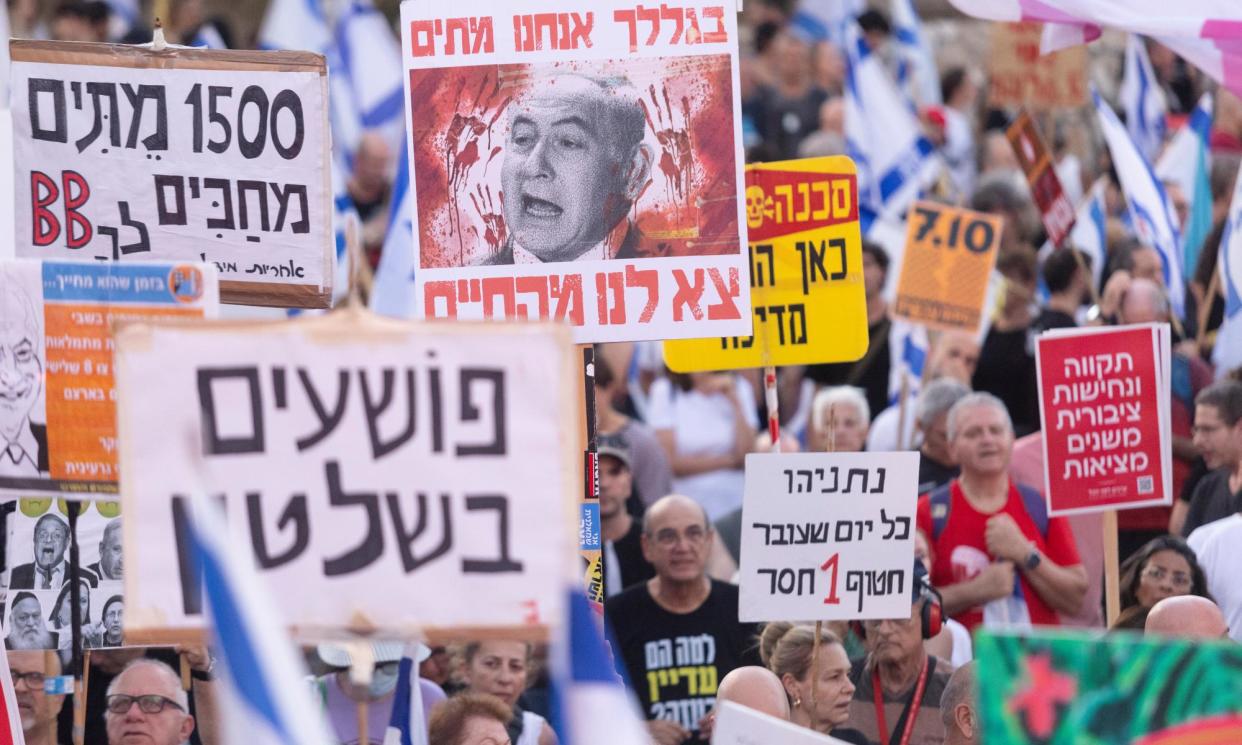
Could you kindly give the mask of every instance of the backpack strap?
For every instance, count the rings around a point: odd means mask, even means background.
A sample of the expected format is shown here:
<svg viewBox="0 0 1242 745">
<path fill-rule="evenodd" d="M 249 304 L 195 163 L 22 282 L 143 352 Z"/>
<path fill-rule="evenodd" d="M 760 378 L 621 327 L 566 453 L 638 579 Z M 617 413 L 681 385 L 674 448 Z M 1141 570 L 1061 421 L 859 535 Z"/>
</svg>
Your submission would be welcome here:
<svg viewBox="0 0 1242 745">
<path fill-rule="evenodd" d="M 1049 520 L 1046 501 L 1043 495 L 1035 489 L 1023 484 L 1016 484 L 1018 490 L 1022 499 L 1025 510 L 1032 520 L 1040 535 L 1046 538 Z"/>
<path fill-rule="evenodd" d="M 931 539 L 933 543 L 938 540 L 946 525 L 948 520 L 951 502 L 951 488 L 952 480 L 950 483 L 940 486 L 929 493 L 930 511 L 932 519 L 932 534 Z"/>
</svg>

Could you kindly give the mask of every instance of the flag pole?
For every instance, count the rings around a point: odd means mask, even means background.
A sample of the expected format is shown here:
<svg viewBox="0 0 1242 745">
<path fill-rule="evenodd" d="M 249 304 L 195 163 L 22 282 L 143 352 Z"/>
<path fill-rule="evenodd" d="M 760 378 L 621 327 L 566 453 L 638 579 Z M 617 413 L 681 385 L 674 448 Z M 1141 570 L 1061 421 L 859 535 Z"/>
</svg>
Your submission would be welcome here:
<svg viewBox="0 0 1242 745">
<path fill-rule="evenodd" d="M 765 369 L 764 377 L 765 393 L 765 398 L 768 411 L 768 425 L 772 448 L 771 452 L 781 453 L 779 413 L 779 406 L 776 371 L 775 365 L 767 365 Z"/>
<path fill-rule="evenodd" d="M 1211 273 L 1211 278 L 1198 314 L 1198 325 L 1196 339 L 1196 346 L 1201 354 L 1204 350 L 1210 313 L 1219 289 L 1220 273 L 1219 268 Z"/>
</svg>

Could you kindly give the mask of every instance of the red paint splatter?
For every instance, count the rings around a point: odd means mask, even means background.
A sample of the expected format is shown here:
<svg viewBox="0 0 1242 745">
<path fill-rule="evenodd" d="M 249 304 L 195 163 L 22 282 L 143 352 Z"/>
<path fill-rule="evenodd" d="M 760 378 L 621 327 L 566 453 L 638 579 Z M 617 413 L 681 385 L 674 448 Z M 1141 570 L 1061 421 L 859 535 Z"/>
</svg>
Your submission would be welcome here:
<svg viewBox="0 0 1242 745">
<path fill-rule="evenodd" d="M 1050 656 L 1046 653 L 1028 657 L 1026 661 L 1028 685 L 1025 689 L 1014 696 L 1010 703 L 1011 710 L 1018 713 L 1025 713 L 1026 722 L 1032 734 L 1043 739 L 1049 737 L 1055 729 L 1058 719 L 1057 704 L 1071 702 L 1076 694 L 1076 679 L 1058 672 L 1053 668 Z"/>
</svg>

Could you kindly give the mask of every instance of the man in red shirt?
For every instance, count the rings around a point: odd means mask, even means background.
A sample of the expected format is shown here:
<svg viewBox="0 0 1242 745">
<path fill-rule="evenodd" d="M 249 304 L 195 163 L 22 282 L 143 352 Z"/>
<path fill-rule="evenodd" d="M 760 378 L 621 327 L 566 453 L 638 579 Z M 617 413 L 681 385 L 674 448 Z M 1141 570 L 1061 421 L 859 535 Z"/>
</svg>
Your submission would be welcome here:
<svg viewBox="0 0 1242 745">
<path fill-rule="evenodd" d="M 1058 625 L 1058 613 L 1078 613 L 1087 587 L 1087 575 L 1079 559 L 1069 524 L 1064 519 L 1047 517 L 1043 500 L 1035 490 L 1019 486 L 1010 479 L 1008 471 L 1014 438 L 1012 424 L 1003 402 L 988 393 L 974 393 L 960 400 L 948 413 L 948 434 L 951 450 L 961 469 L 961 477 L 919 499 L 917 517 L 918 528 L 927 537 L 933 552 L 932 583 L 942 592 L 945 612 L 971 630 L 982 623 L 1005 625 Z"/>
</svg>

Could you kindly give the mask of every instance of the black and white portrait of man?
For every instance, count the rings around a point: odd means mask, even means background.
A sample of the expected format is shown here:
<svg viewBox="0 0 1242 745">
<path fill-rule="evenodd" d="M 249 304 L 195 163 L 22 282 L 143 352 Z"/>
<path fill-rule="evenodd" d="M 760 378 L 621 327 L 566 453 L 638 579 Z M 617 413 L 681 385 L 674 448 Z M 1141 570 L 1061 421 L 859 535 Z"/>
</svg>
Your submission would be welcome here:
<svg viewBox="0 0 1242 745">
<path fill-rule="evenodd" d="M 509 107 L 507 132 L 501 174 L 505 218 L 509 237 L 499 251 L 482 261 L 487 265 L 577 261 L 635 257 L 643 237 L 627 215 L 649 180 L 653 158 L 652 148 L 644 142 L 645 116 L 638 91 L 623 78 L 598 78 L 575 74 L 559 74 L 536 80 L 532 87 Z"/>
<path fill-rule="evenodd" d="M 36 477 L 49 472 L 45 424 L 31 421 L 44 386 L 43 345 L 38 304 L 33 301 L 15 273 L 0 270 L 0 440 L 0 477 Z"/>
</svg>

